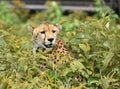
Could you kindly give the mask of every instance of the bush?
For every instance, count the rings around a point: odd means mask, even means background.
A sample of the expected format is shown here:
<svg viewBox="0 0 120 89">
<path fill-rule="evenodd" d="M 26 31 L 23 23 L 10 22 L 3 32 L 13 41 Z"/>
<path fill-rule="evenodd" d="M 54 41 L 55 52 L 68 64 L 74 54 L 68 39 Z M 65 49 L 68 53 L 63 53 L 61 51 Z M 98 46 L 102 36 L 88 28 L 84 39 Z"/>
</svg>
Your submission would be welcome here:
<svg viewBox="0 0 120 89">
<path fill-rule="evenodd" d="M 18 16 L 14 13 L 12 13 L 12 11 L 6 6 L 8 6 L 6 2 L 1 2 L 0 5 L 0 22 L 2 22 L 6 24 L 7 25 L 14 25 L 12 24 L 17 25 L 21 22 L 21 21 Z M 17 24 L 14 24 L 15 23 Z"/>
</svg>

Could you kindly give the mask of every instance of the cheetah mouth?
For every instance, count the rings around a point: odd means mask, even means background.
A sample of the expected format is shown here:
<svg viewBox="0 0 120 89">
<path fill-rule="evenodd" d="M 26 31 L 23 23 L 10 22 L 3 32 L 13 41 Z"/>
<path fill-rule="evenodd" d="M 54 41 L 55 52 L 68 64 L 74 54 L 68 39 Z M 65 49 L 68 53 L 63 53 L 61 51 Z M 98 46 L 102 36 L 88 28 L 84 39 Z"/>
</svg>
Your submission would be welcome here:
<svg viewBox="0 0 120 89">
<path fill-rule="evenodd" d="M 52 48 L 53 46 L 53 44 L 46 44 L 48 45 L 44 44 L 43 45 L 47 48 Z"/>
</svg>

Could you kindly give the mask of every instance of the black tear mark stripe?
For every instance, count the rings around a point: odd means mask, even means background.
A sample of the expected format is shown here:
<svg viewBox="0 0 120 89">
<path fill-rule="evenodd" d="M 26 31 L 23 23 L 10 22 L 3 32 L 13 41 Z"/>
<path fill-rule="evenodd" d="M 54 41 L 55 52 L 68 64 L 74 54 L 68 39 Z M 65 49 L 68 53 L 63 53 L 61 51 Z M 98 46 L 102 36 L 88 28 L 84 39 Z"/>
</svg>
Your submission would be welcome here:
<svg viewBox="0 0 120 89">
<path fill-rule="evenodd" d="M 39 33 L 37 33 L 36 38 L 38 37 Z"/>
<path fill-rule="evenodd" d="M 45 44 L 46 34 L 45 32 L 44 42 Z"/>
</svg>

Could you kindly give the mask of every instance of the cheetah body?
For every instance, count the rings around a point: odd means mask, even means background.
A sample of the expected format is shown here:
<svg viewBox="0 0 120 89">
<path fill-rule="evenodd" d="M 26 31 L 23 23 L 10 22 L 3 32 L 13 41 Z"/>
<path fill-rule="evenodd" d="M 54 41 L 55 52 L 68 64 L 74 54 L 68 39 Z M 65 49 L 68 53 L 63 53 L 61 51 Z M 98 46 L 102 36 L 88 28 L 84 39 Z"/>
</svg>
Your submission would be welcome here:
<svg viewBox="0 0 120 89">
<path fill-rule="evenodd" d="M 59 32 L 62 28 L 62 26 L 60 25 L 46 24 L 43 24 L 39 25 L 39 26 L 35 28 L 31 27 L 29 27 L 30 32 L 32 33 L 33 43 L 34 44 L 33 49 L 33 54 L 36 54 L 36 52 L 39 47 L 46 50 L 47 49 L 52 50 L 52 52 L 53 58 L 52 58 L 54 61 L 55 62 L 60 60 L 62 55 L 66 55 L 71 59 L 73 57 L 71 52 L 66 48 L 66 46 L 65 42 L 57 38 L 57 36 Z"/>
</svg>

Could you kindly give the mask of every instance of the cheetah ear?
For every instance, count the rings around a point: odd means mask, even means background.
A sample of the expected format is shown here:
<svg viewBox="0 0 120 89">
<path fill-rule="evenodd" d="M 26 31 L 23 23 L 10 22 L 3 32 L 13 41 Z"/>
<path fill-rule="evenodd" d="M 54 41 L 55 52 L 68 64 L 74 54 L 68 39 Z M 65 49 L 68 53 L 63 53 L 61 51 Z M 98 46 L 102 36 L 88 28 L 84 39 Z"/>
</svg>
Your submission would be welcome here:
<svg viewBox="0 0 120 89">
<path fill-rule="evenodd" d="M 28 32 L 29 30 L 31 34 L 33 34 L 34 28 L 35 27 L 30 26 L 26 27 L 28 28 Z"/>
<path fill-rule="evenodd" d="M 62 25 L 56 25 L 59 30 L 62 30 Z"/>
</svg>

